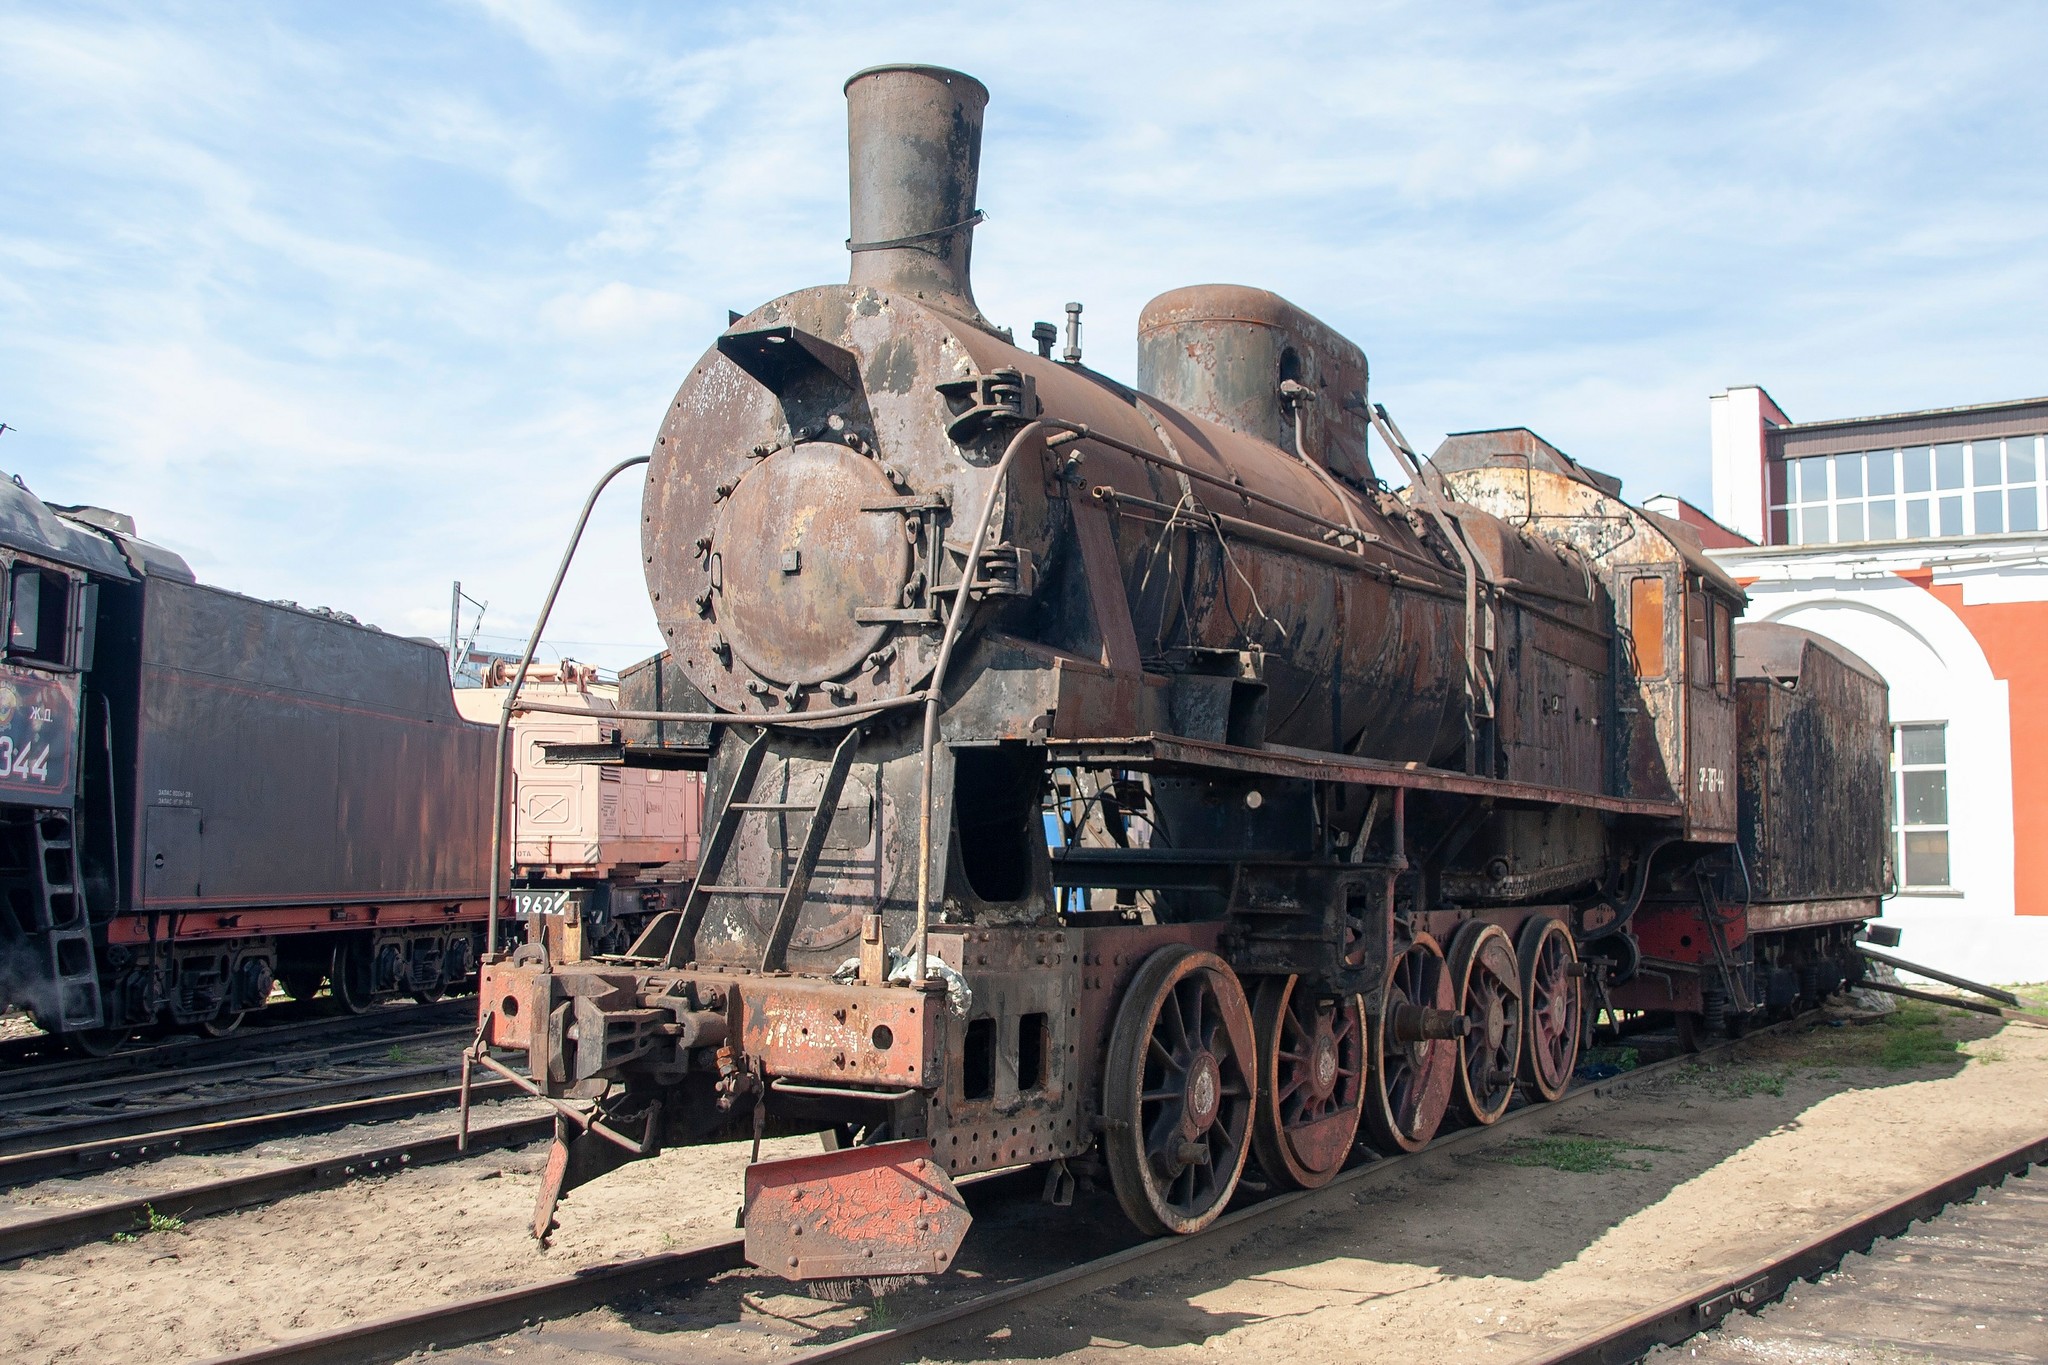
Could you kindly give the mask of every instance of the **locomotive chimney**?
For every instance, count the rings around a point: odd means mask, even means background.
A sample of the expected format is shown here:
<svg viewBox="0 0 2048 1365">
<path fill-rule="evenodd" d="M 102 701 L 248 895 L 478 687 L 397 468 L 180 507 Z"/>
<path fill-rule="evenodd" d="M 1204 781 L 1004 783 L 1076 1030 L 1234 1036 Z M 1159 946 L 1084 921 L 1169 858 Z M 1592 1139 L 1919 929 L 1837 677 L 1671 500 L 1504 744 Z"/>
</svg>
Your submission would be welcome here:
<svg viewBox="0 0 2048 1365">
<path fill-rule="evenodd" d="M 972 229 L 983 217 L 975 207 L 983 116 L 989 93 L 980 82 L 955 70 L 902 63 L 861 70 L 847 82 L 850 163 L 851 251 L 850 283 L 905 293 L 992 331 L 972 298 L 969 269 Z"/>
</svg>

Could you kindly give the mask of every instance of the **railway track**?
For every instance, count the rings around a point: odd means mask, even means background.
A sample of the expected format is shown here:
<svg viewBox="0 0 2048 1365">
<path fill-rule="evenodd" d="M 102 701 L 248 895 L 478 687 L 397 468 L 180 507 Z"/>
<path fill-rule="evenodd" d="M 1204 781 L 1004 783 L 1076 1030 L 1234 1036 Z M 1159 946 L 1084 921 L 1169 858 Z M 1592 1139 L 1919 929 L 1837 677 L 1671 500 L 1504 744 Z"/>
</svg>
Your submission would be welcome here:
<svg viewBox="0 0 2048 1365">
<path fill-rule="evenodd" d="M 54 1061 L 23 1061 L 50 1053 L 47 1038 L 13 1040 L 17 1047 L 0 1050 L 0 1103 L 8 1097 L 68 1085 L 212 1065 L 300 1042 L 362 1038 L 400 1039 L 419 1030 L 473 1019 L 477 1010 L 473 998 L 422 1005 L 387 1005 L 359 1015 L 333 1014 L 322 1006 L 291 1003 L 277 1008 L 311 1016 L 260 1026 L 250 1026 L 224 1037 L 183 1036 L 152 1042 L 138 1041 L 102 1058 L 80 1057 L 59 1053 Z"/>
<path fill-rule="evenodd" d="M 146 1224 L 152 1213 L 190 1221 L 373 1177 L 458 1159 L 466 1154 L 519 1146 L 551 1137 L 553 1118 L 545 1115 L 474 1127 L 464 1152 L 454 1134 L 432 1135 L 282 1166 L 271 1170 L 157 1190 L 144 1195 L 0 1224 L 0 1263 L 51 1252 L 114 1236 Z"/>
<path fill-rule="evenodd" d="M 171 1070 L 149 1076 L 103 1077 L 0 1097 L 0 1188 L 191 1153 L 253 1143 L 345 1124 L 389 1120 L 455 1107 L 461 1052 L 474 1032 L 468 1024 L 425 1032 L 407 1028 L 397 1041 L 385 1034 L 332 1045 Z M 473 1086 L 474 1098 L 485 1102 L 515 1093 L 510 1082 L 486 1077 Z"/>
<path fill-rule="evenodd" d="M 1976 1365 L 2028 1365 L 2039 1360 L 2048 1334 L 2048 1267 L 2036 1252 L 2048 1235 L 2048 1176 L 2037 1166 L 2029 1179 L 2013 1179 L 1862 1253 L 1846 1256 L 1836 1270 L 1811 1286 L 1791 1286 L 1781 1302 L 1738 1319 L 1732 1314 L 1721 1326 L 1683 1344 L 1682 1357 L 1712 1365 L 1751 1365 L 1755 1362 L 1857 1358 L 1941 1360 Z"/>
<path fill-rule="evenodd" d="M 915 1357 L 921 1344 L 968 1332 L 1027 1303 L 1067 1296 L 1212 1256 L 1219 1241 L 1323 1204 L 1349 1199 L 1363 1187 L 1404 1174 L 1414 1162 L 1484 1142 L 1514 1128 L 1677 1069 L 1731 1053 L 1742 1044 L 1730 1042 L 1579 1086 L 1555 1103 L 1520 1107 L 1492 1126 L 1459 1129 L 1413 1155 L 1387 1157 L 1348 1170 L 1322 1189 L 1267 1197 L 1226 1214 L 1209 1232 L 1194 1238 L 1166 1237 L 1129 1245 L 1100 1256 L 996 1286 L 977 1280 L 971 1296 L 903 1324 L 779 1357 L 798 1361 L 892 1361 Z M 681 1284 L 708 1279 L 744 1267 L 743 1238 L 732 1238 L 689 1249 L 588 1267 L 570 1276 L 349 1326 L 218 1359 L 208 1365 L 329 1365 L 396 1359 L 423 1350 L 497 1338 L 541 1320 L 577 1313 L 634 1293 L 675 1290 Z M 1035 1171 L 997 1174 L 961 1184 L 978 1218 L 994 1200 L 1035 1200 L 1040 1179 Z M 1750 1034 L 1751 1039 L 1798 1025 L 1796 1021 Z M 574 1343 L 580 1349 L 602 1350 L 596 1339 Z"/>
<path fill-rule="evenodd" d="M 1904 1196 L 1880 1201 L 1853 1217 L 1701 1289 L 1679 1296 L 1559 1349 L 1533 1358 L 1524 1365 L 1616 1365 L 1637 1360 L 1656 1347 L 1676 1345 L 1712 1328 L 1739 1311 L 1754 1311 L 1774 1302 L 1798 1281 L 1815 1279 L 1837 1267 L 1848 1256 L 1868 1250 L 1875 1258 L 1882 1242 L 1907 1234 L 1915 1222 L 1941 1215 L 1943 1211 L 2048 1159 L 2048 1136 L 2042 1136 L 1956 1172 L 1935 1183 Z M 2032 1206 L 2031 1232 L 2036 1238 L 2048 1223 L 2048 1190 L 2013 1191 Z M 1857 1346 L 1877 1355 L 1883 1347 L 1910 1346 L 1912 1342 L 1836 1342 Z M 1928 1341 L 1929 1359 L 1986 1359 L 1953 1354 Z M 1982 1268 L 1974 1278 L 1995 1279 L 2011 1274 L 2008 1267 L 1993 1265 Z M 1942 1221 L 1968 1221 L 1968 1209 L 1951 1209 Z M 1977 1259 L 1994 1260 L 1998 1249 L 1980 1248 L 1971 1248 Z M 1907 1247 L 1895 1253 L 1910 1261 L 1921 1248 Z M 1929 1265 L 1915 1267 L 1918 1277 L 1931 1273 Z M 2039 1243 L 2030 1241 L 2023 1250 L 2033 1252 Z M 2031 1343 L 2038 1350 L 2047 1332 Z M 2025 1183 L 2036 1186 L 2048 1183 L 2037 1179 Z"/>
</svg>

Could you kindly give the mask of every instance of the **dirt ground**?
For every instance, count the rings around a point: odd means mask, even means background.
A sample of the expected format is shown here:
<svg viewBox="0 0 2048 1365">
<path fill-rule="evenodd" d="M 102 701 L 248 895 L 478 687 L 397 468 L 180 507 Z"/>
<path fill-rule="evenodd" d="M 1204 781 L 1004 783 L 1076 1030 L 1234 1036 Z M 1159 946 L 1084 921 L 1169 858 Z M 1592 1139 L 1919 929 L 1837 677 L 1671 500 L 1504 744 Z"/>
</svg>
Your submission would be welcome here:
<svg viewBox="0 0 2048 1365">
<path fill-rule="evenodd" d="M 1760 1041 L 1742 1064 L 1644 1084 L 1571 1111 L 1537 1141 L 1521 1134 L 1492 1149 L 1424 1162 L 1403 1179 L 1371 1189 L 1351 1206 L 1246 1238 L 1228 1249 L 1227 1273 L 1181 1274 L 1134 1282 L 1018 1318 L 996 1334 L 938 1359 L 1124 1359 L 1134 1346 L 1161 1360 L 1210 1359 L 1219 1350 L 1235 1361 L 1512 1361 L 1581 1336 L 1717 1277 L 1929 1179 L 2048 1132 L 2048 1029 L 1911 1007 L 1889 1022 L 1824 1029 L 1794 1039 Z"/>
<path fill-rule="evenodd" d="M 1752 1043 L 1743 1062 L 1651 1080 L 1453 1154 L 1438 1154 L 1285 1225 L 1206 1245 L 1198 1264 L 1019 1314 L 996 1333 L 947 1347 L 942 1360 L 1207 1358 L 1220 1349 L 1241 1360 L 1512 1360 L 1650 1304 L 1935 1175 L 2048 1131 L 2048 1031 L 1915 1006 L 1889 1022 L 1850 1024 Z M 488 1154 L 21 1263 L 0 1272 L 10 1311 L 0 1327 L 0 1358 L 25 1362 L 200 1358 L 559 1274 L 597 1262 L 695 1244 L 730 1232 L 747 1148 L 740 1144 L 668 1154 L 609 1175 L 568 1202 L 555 1248 L 540 1252 L 525 1232 L 542 1149 Z M 606 1359 L 580 1353 L 594 1328 L 665 1322 L 640 1358 L 760 1359 L 919 1311 L 915 1290 L 871 1307 L 827 1306 L 760 1281 L 704 1291 L 703 1302 L 644 1314 L 609 1310 L 452 1355 L 480 1359 Z M 390 1140 L 393 1124 L 356 1133 L 43 1186 L 0 1210 L 0 1217 Z M 1115 1212 L 1043 1209 L 1018 1215 L 1049 1236 L 1108 1251 Z M 1002 1230 L 984 1226 L 962 1259 L 968 1277 L 1007 1278 L 990 1260 Z M 769 1143 L 772 1156 L 816 1150 L 814 1138 Z"/>
<path fill-rule="evenodd" d="M 702 1243 L 732 1234 L 749 1145 L 738 1143 L 673 1152 L 625 1168 L 576 1193 L 563 1206 L 562 1229 L 543 1251 L 528 1232 L 545 1144 L 495 1152 L 295 1197 L 270 1205 L 25 1261 L 0 1269 L 0 1290 L 10 1308 L 0 1325 L 0 1358 L 20 1364 L 135 1359 L 165 1362 L 203 1359 L 347 1323 L 571 1273 L 582 1266 Z M 0 1204 L 0 1221 L 401 1141 L 404 1133 L 453 1131 L 446 1114 L 260 1146 L 243 1153 L 182 1157 L 84 1179 L 42 1183 Z M 526 1101 L 478 1107 L 477 1126 L 544 1111 Z M 763 1157 L 816 1152 L 815 1136 L 764 1142 Z M 157 1211 L 175 1217 L 174 1200 Z"/>
</svg>

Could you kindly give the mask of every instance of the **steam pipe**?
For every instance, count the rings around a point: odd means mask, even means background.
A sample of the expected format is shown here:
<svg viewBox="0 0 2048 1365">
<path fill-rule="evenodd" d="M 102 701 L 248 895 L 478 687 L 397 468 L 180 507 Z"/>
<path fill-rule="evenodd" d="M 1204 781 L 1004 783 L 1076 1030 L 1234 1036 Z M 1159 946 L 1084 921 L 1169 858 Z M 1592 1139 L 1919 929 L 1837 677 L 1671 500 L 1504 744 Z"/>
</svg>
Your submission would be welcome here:
<svg viewBox="0 0 2048 1365">
<path fill-rule="evenodd" d="M 917 881 L 917 919 L 909 957 L 912 983 L 925 981 L 930 909 L 930 876 L 932 856 L 934 761 L 945 676 L 968 611 L 968 602 L 997 502 L 1006 485 L 1008 472 L 1020 450 L 1047 430 L 1060 427 L 1071 429 L 1076 425 L 1043 418 L 1023 426 L 1011 440 L 993 470 L 974 533 L 967 545 L 967 555 L 948 615 L 946 628 L 926 693 L 920 760 L 919 854 Z"/>
<path fill-rule="evenodd" d="M 497 949 L 498 904 L 502 889 L 508 736 L 511 717 L 544 630 L 596 501 L 614 478 L 629 468 L 650 463 L 651 456 L 638 456 L 618 463 L 601 477 L 588 495 L 528 640 L 518 668 L 506 696 L 497 727 L 497 748 L 493 789 L 491 861 L 486 932 L 486 961 L 495 960 Z M 481 1011 L 489 1007 L 480 997 L 480 1029 L 482 1025 Z"/>
</svg>

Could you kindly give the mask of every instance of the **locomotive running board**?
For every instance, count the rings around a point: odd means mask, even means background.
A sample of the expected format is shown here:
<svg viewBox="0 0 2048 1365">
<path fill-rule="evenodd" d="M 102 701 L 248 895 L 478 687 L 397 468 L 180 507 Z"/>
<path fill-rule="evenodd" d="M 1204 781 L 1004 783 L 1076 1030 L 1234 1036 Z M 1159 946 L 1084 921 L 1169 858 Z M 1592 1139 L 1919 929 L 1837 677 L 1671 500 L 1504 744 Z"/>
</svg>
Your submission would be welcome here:
<svg viewBox="0 0 2048 1365">
<path fill-rule="evenodd" d="M 1460 773 L 1341 754 L 1276 745 L 1255 749 L 1171 735 L 1152 734 L 1127 738 L 1058 739 L 1046 743 L 1052 762 L 1111 768 L 1226 771 L 1238 774 L 1443 792 L 1585 808 L 1619 814 L 1666 818 L 1682 818 L 1685 809 L 1679 802 L 1629 798 Z"/>
<path fill-rule="evenodd" d="M 750 1263 L 794 1281 L 840 1278 L 927 1275 L 945 1272 L 973 1220 L 950 1177 L 931 1158 L 932 1144 L 926 1139 L 907 1139 L 750 1165 L 745 1172 L 745 1254 Z"/>
</svg>

